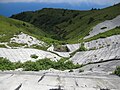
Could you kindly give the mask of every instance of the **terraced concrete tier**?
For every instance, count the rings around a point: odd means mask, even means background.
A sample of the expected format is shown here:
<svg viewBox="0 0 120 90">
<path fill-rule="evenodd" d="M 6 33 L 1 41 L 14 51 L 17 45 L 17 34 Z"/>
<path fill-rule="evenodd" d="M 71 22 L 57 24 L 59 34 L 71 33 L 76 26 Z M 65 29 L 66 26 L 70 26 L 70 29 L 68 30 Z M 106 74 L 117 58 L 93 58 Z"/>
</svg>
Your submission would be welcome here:
<svg viewBox="0 0 120 90">
<path fill-rule="evenodd" d="M 95 62 L 100 62 L 109 60 L 114 59 L 120 59 L 120 35 L 113 35 L 115 36 L 111 36 L 103 39 L 99 39 L 88 42 L 85 43 L 85 49 L 86 47 L 89 51 L 78 52 L 71 58 L 69 59 L 71 60 L 75 63 L 84 64 Z"/>
<path fill-rule="evenodd" d="M 95 62 L 102 62 L 111 60 L 116 59 L 120 59 L 120 48 L 111 49 L 107 48 L 103 48 L 101 49 L 88 51 L 78 52 L 71 58 L 69 59 L 71 60 L 75 63 L 84 64 Z"/>
<path fill-rule="evenodd" d="M 106 62 L 102 63 L 99 63 L 89 64 L 81 68 L 81 70 L 88 71 L 96 72 L 103 73 L 113 73 L 118 65 L 119 67 L 120 65 L 120 60 L 113 60 L 111 61 Z"/>
<path fill-rule="evenodd" d="M 100 34 L 98 33 L 102 33 L 115 28 L 115 27 L 120 26 L 120 15 L 115 18 L 111 20 L 107 20 L 95 26 L 91 32 L 90 31 L 89 36 L 87 36 L 83 39 L 86 39 L 94 36 L 95 35 Z"/>
<path fill-rule="evenodd" d="M 37 60 L 32 58 L 31 59 L 31 55 L 37 55 L 38 56 L 37 61 L 39 59 L 50 58 L 52 60 L 59 60 L 60 58 L 60 57 L 52 53 L 46 51 L 34 49 L 27 48 L 23 49 L 25 48 L 15 49 L 0 48 L 0 57 L 3 57 L 8 59 L 13 62 L 19 62 L 17 61 L 25 62 L 29 60 L 33 61 Z"/>
<path fill-rule="evenodd" d="M 111 75 L 97 74 L 92 75 L 88 73 L 89 74 L 78 74 L 70 73 L 50 72 L 52 73 L 48 72 L 30 72 L 0 72 L 0 90 L 120 90 L 120 78 L 116 76 Z"/>
<path fill-rule="evenodd" d="M 80 48 L 81 45 L 79 44 L 68 44 L 65 46 L 67 46 L 71 53 L 75 51 Z"/>
<path fill-rule="evenodd" d="M 105 47 L 113 49 L 120 47 L 120 35 L 114 35 L 103 39 L 99 39 L 88 42 L 85 43 L 85 47 L 88 49 L 97 49 Z"/>
</svg>

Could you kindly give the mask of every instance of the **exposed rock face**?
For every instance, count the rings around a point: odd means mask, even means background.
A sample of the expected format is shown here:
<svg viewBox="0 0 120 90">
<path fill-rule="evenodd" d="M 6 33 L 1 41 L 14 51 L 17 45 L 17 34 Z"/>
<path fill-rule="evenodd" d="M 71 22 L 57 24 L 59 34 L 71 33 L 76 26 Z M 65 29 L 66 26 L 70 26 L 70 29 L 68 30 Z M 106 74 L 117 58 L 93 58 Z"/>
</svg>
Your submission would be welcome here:
<svg viewBox="0 0 120 90">
<path fill-rule="evenodd" d="M 95 26 L 91 32 L 90 31 L 89 36 L 87 36 L 83 39 L 86 39 L 94 36 L 95 35 L 100 34 L 98 33 L 102 33 L 115 28 L 115 27 L 120 26 L 120 15 L 115 18 L 111 20 L 107 20 Z"/>
<path fill-rule="evenodd" d="M 37 61 L 39 59 L 50 58 L 52 60 L 59 60 L 60 58 L 60 57 L 52 53 L 46 51 L 34 49 L 28 49 L 30 48 L 22 49 L 23 48 L 19 49 L 12 49 L 0 48 L 0 57 L 3 57 L 8 59 L 13 62 L 18 62 L 19 61 L 24 62 L 28 60 L 30 60 L 35 61 L 36 59 L 31 58 L 31 55 L 37 55 L 38 56 Z"/>
</svg>

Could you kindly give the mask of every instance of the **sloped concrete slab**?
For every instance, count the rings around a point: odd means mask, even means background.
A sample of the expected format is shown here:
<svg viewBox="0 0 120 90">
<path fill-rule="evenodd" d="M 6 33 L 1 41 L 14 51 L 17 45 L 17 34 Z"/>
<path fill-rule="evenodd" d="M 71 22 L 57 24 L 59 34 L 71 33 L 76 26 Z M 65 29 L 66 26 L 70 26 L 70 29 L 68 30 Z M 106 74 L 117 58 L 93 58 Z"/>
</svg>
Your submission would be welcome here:
<svg viewBox="0 0 120 90">
<path fill-rule="evenodd" d="M 120 15 L 115 18 L 111 20 L 107 20 L 99 24 L 92 28 L 94 29 L 89 33 L 90 34 L 83 39 L 86 39 L 92 37 L 95 35 L 100 34 L 98 33 L 102 33 L 115 28 L 115 27 L 120 26 Z"/>
<path fill-rule="evenodd" d="M 37 61 L 39 59 L 50 58 L 52 60 L 59 60 L 60 58 L 60 57 L 52 53 L 46 51 L 34 49 L 27 48 L 23 49 L 24 48 L 18 49 L 14 49 L 0 48 L 0 57 L 3 57 L 8 59 L 13 62 L 19 62 L 17 61 L 25 62 L 29 60 L 34 61 L 36 61 L 36 59 L 31 58 L 31 55 L 35 55 L 34 54 L 38 56 Z"/>
<path fill-rule="evenodd" d="M 116 76 L 111 75 L 107 75 L 101 74 L 102 75 L 96 74 L 97 75 L 84 74 L 80 75 L 82 74 L 62 73 L 49 73 L 51 72 L 46 73 L 43 79 L 39 82 L 38 81 L 43 75 L 45 73 L 40 72 L 36 73 L 22 72 L 23 73 L 11 72 L 8 73 L 4 72 L 0 72 L 0 89 L 3 90 L 49 90 L 61 88 L 63 90 L 95 90 L 106 89 L 115 90 L 119 90 L 120 88 L 119 83 L 120 85 L 120 78 Z"/>
</svg>

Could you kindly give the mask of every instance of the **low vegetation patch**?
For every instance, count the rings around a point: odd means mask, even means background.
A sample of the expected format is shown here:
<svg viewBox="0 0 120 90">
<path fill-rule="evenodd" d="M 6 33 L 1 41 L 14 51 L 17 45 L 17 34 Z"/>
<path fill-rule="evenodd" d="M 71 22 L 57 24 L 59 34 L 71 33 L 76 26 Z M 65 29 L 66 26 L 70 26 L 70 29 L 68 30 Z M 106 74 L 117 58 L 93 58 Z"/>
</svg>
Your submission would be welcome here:
<svg viewBox="0 0 120 90">
<path fill-rule="evenodd" d="M 5 48 L 7 47 L 3 44 L 0 44 L 0 48 Z"/>
<path fill-rule="evenodd" d="M 81 48 L 80 46 L 79 51 L 87 51 L 87 48 L 85 48 L 84 43 L 81 43 Z"/>
<path fill-rule="evenodd" d="M 13 47 L 21 47 L 26 45 L 28 44 L 19 43 L 11 42 L 13 43 L 8 43 L 8 46 Z"/>
<path fill-rule="evenodd" d="M 116 70 L 114 71 L 114 75 L 115 74 L 119 76 L 120 76 L 120 66 L 116 67 Z"/>
<path fill-rule="evenodd" d="M 45 50 L 45 52 L 48 48 L 48 46 L 43 46 L 37 45 L 33 45 L 29 47 L 32 48 L 33 48 L 41 50 Z"/>
<path fill-rule="evenodd" d="M 84 43 L 81 43 L 81 47 L 77 50 L 71 53 L 70 56 L 71 57 L 75 55 L 77 53 L 75 52 L 86 51 L 89 49 L 85 48 Z"/>
<path fill-rule="evenodd" d="M 54 50 L 60 52 L 69 52 L 69 48 L 68 50 L 67 46 L 57 45 L 56 44 Z"/>
<path fill-rule="evenodd" d="M 31 54 L 31 58 L 37 59 L 39 57 L 35 54 L 33 54 L 32 56 Z"/>
<path fill-rule="evenodd" d="M 75 64 L 73 64 L 73 62 L 66 59 L 62 59 L 56 62 L 57 61 L 51 61 L 51 60 L 46 58 L 46 59 L 37 60 L 36 62 L 28 61 L 23 63 L 19 62 L 13 63 L 15 62 L 10 62 L 8 59 L 0 58 L 0 70 L 4 71 L 5 70 L 14 70 L 19 68 L 23 68 L 24 71 L 36 71 L 43 70 L 47 70 L 51 68 L 53 68 L 59 70 L 70 70 L 79 68 L 83 65 Z"/>
<path fill-rule="evenodd" d="M 6 59 L 2 58 L 0 58 L 0 70 L 3 70 L 1 71 L 6 70 L 14 70 L 15 69 L 15 65 L 13 63 Z"/>
</svg>

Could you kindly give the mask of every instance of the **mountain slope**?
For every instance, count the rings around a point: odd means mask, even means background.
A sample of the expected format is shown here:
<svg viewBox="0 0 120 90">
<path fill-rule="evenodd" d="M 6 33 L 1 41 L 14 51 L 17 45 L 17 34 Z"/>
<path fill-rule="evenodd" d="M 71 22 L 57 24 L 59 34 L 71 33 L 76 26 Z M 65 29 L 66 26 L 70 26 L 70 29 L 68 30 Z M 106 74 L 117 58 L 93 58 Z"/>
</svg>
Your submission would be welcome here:
<svg viewBox="0 0 120 90">
<path fill-rule="evenodd" d="M 44 37 L 48 35 L 47 34 L 41 30 L 42 29 L 36 27 L 33 25 L 22 21 L 9 18 L 8 18 L 1 16 L 0 17 L 0 42 L 9 42 L 11 37 L 12 39 L 14 35 L 18 35 L 22 32 L 29 35 L 34 37 L 38 39 L 39 40 L 41 40 L 49 44 L 50 43 L 55 41 L 55 40 L 48 38 Z"/>
<path fill-rule="evenodd" d="M 11 18 L 13 18 L 25 21 L 30 23 L 40 28 L 42 28 L 42 30 L 50 34 L 51 37 L 58 40 L 67 40 L 71 42 L 71 40 L 75 42 L 77 42 L 79 38 L 83 38 L 83 37 L 87 36 L 94 26 L 103 21 L 112 19 L 119 15 L 120 15 L 119 8 L 120 10 L 120 4 L 119 4 L 103 9 L 94 9 L 87 11 L 77 11 L 73 10 L 55 9 L 50 8 L 48 9 L 46 8 L 38 11 L 32 12 L 23 12 L 19 14 L 15 15 L 12 15 Z"/>
<path fill-rule="evenodd" d="M 79 14 L 79 11 L 75 11 L 71 10 L 72 11 L 68 10 L 60 9 L 56 9 L 48 8 L 50 9 L 45 8 L 43 9 L 38 11 L 32 12 L 23 12 L 17 15 L 10 16 L 13 18 L 21 20 L 28 22 L 29 22 L 40 28 L 41 28 L 46 32 L 52 34 L 51 37 L 55 38 L 55 39 L 59 39 L 60 37 L 61 36 L 57 37 L 60 32 L 59 30 L 58 34 L 56 30 L 56 25 L 66 21 L 70 21 L 68 20 L 74 17 L 78 14 Z M 57 33 L 56 37 L 54 35 Z"/>
</svg>

